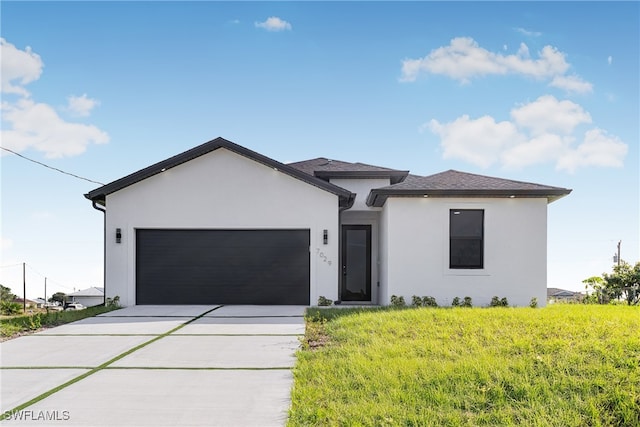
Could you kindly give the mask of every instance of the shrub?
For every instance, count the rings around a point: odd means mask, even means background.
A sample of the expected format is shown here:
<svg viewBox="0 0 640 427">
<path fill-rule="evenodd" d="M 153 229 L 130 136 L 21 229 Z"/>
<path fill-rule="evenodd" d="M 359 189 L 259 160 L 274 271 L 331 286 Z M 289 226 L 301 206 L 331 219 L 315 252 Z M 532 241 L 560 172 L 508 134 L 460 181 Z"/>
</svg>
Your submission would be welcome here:
<svg viewBox="0 0 640 427">
<path fill-rule="evenodd" d="M 438 305 L 435 298 L 431 296 L 424 296 L 422 299 L 422 305 L 425 307 L 438 307 Z"/>
<path fill-rule="evenodd" d="M 412 297 L 412 306 L 416 307 L 420 307 L 423 306 L 423 301 L 421 297 L 414 295 Z"/>
<path fill-rule="evenodd" d="M 399 307 L 404 307 L 407 305 L 403 296 L 400 296 L 392 295 L 390 299 L 390 302 L 392 306 Z"/>
<path fill-rule="evenodd" d="M 454 297 L 452 301 L 452 307 L 457 307 L 461 306 L 460 298 L 458 297 Z"/>
<path fill-rule="evenodd" d="M 465 296 L 461 305 L 463 307 L 472 307 L 472 298 L 468 296 Z"/>
<path fill-rule="evenodd" d="M 537 308 L 538 304 L 538 301 L 536 297 L 532 297 L 529 304 L 529 307 L 533 308 Z"/>
<path fill-rule="evenodd" d="M 490 303 L 489 307 L 508 307 L 508 301 L 506 297 L 501 298 L 501 299 L 497 296 L 493 296 Z"/>
<path fill-rule="evenodd" d="M 13 315 L 18 314 L 22 311 L 22 307 L 21 304 L 15 302 L 9 301 L 1 301 L 0 304 L 0 314 L 5 315 Z"/>
<path fill-rule="evenodd" d="M 318 299 L 318 306 L 331 306 L 333 303 L 333 301 L 324 297 L 325 296 L 320 296 Z"/>
</svg>

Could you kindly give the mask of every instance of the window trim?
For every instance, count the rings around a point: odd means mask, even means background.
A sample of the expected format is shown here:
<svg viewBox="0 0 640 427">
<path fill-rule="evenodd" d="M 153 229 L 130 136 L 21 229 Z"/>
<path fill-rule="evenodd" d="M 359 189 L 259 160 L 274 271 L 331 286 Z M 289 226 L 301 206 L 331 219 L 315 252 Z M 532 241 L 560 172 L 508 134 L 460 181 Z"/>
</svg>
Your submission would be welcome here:
<svg viewBox="0 0 640 427">
<path fill-rule="evenodd" d="M 485 209 L 453 209 L 449 209 L 449 270 L 459 271 L 460 270 L 484 270 L 485 268 L 484 250 L 485 242 Z M 481 212 L 481 237 L 456 237 L 452 236 L 452 219 L 454 215 L 454 212 Z M 454 265 L 452 261 L 452 240 L 479 241 L 480 243 L 479 264 L 466 264 L 468 265 L 458 264 Z"/>
</svg>

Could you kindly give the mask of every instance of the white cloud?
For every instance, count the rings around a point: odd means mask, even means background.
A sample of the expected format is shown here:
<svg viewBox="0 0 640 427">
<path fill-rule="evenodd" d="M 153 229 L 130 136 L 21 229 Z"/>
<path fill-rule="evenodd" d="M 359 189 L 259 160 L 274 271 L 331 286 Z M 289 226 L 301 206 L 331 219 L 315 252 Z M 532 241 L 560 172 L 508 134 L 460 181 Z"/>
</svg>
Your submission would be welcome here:
<svg viewBox="0 0 640 427">
<path fill-rule="evenodd" d="M 624 159 L 628 150 L 628 146 L 615 136 L 611 136 L 605 131 L 598 128 L 587 131 L 581 144 L 574 148 L 567 150 L 563 156 L 558 160 L 557 169 L 573 172 L 580 167 L 596 166 L 605 167 L 622 167 Z"/>
<path fill-rule="evenodd" d="M 497 122 L 491 116 L 485 116 L 472 120 L 468 115 L 464 115 L 452 122 L 443 124 L 435 120 L 431 120 L 426 126 L 435 134 L 439 135 L 441 139 L 441 144 L 444 159 L 453 158 L 460 159 L 485 168 L 490 166 L 498 160 L 501 152 L 505 149 L 519 142 L 521 138 L 514 124 L 507 121 Z"/>
<path fill-rule="evenodd" d="M 443 158 L 459 159 L 484 168 L 497 164 L 505 168 L 519 168 L 539 164 L 555 164 L 556 169 L 573 173 L 579 168 L 592 166 L 607 167 L 621 167 L 628 150 L 627 144 L 603 130 L 596 128 L 586 131 L 580 141 L 573 135 L 578 126 L 591 123 L 591 116 L 579 105 L 567 100 L 559 101 L 552 96 L 545 95 L 530 103 L 514 108 L 511 112 L 511 121 L 496 122 L 492 116 L 484 116 L 473 120 L 466 114 L 448 123 L 441 123 L 436 120 L 430 121 L 423 126 L 440 137 L 440 146 L 443 152 Z"/>
<path fill-rule="evenodd" d="M 611 65 L 613 60 L 612 56 L 608 56 L 607 61 L 609 66 L 610 65 Z"/>
<path fill-rule="evenodd" d="M 68 103 L 67 110 L 73 114 L 77 116 L 85 117 L 89 115 L 92 109 L 98 105 L 99 105 L 99 101 L 87 97 L 87 94 L 83 94 L 82 96 L 75 96 L 73 95 L 68 97 Z"/>
<path fill-rule="evenodd" d="M 413 59 L 409 58 L 402 61 L 402 67 L 400 81 L 407 82 L 414 82 L 421 74 L 434 74 L 443 75 L 466 84 L 473 78 L 490 75 L 519 75 L 536 79 L 549 81 L 549 85 L 563 90 L 570 93 L 585 93 L 592 92 L 593 85 L 575 74 L 565 75 L 570 67 L 565 54 L 552 46 L 546 45 L 537 54 L 537 58 L 533 58 L 526 43 L 521 43 L 516 54 L 506 54 L 502 52 L 492 52 L 479 46 L 477 42 L 471 38 L 465 37 L 451 39 L 450 44 L 433 50 L 425 57 Z M 503 44 L 503 50 L 507 51 L 507 46 Z"/>
<path fill-rule="evenodd" d="M 62 119 L 51 105 L 35 102 L 24 86 L 40 77 L 43 65 L 40 57 L 28 48 L 22 51 L 0 38 L 2 49 L 2 94 L 18 94 L 18 99 L 9 99 L 5 96 L 0 106 L 2 114 L 2 128 L 0 136 L 3 146 L 17 152 L 32 148 L 44 152 L 47 157 L 52 158 L 77 155 L 85 151 L 90 143 L 100 144 L 108 142 L 109 136 L 103 131 L 92 125 L 68 122 Z M 94 107 L 99 104 L 97 100 L 89 98 L 85 94 L 81 96 L 69 96 L 67 110 L 78 116 L 87 116 Z"/>
<path fill-rule="evenodd" d="M 564 76 L 566 75 L 560 75 L 554 77 L 550 84 L 550 86 L 559 88 L 571 93 L 589 93 L 593 91 L 593 85 L 590 83 L 585 81 L 580 77 L 576 75 Z"/>
<path fill-rule="evenodd" d="M 60 118 L 56 111 L 49 105 L 42 103 L 37 103 L 30 99 L 24 98 L 15 103 L 2 102 L 2 110 L 3 122 L 10 124 L 10 128 L 3 126 L 1 133 L 2 144 L 7 148 L 18 152 L 31 148 L 44 152 L 47 158 L 56 158 L 81 154 L 86 150 L 87 145 L 92 143 L 99 144 L 108 142 L 109 138 L 105 132 L 92 125 L 67 122 Z"/>
<path fill-rule="evenodd" d="M 542 33 L 540 32 L 527 30 L 527 29 L 522 28 L 518 27 L 520 28 L 515 28 L 516 31 L 526 36 L 533 37 L 538 37 L 542 35 Z"/>
<path fill-rule="evenodd" d="M 38 79 L 42 73 L 43 63 L 39 55 L 35 54 L 28 46 L 24 51 L 18 49 L 12 44 L 7 42 L 4 38 L 0 38 L 1 75 L 1 89 L 2 93 L 10 93 L 28 96 L 28 93 L 23 86 Z M 16 85 L 13 81 L 17 81 Z"/>
<path fill-rule="evenodd" d="M 281 31 L 292 30 L 292 26 L 289 22 L 285 21 L 278 17 L 269 17 L 263 22 L 255 22 L 255 26 L 272 32 L 277 32 Z"/>
<path fill-rule="evenodd" d="M 549 78 L 566 72 L 569 66 L 565 59 L 565 54 L 550 46 L 545 46 L 538 55 L 538 59 L 530 59 L 528 47 L 522 42 L 516 55 L 507 55 L 491 52 L 481 47 L 471 38 L 460 37 L 452 39 L 449 45 L 432 50 L 427 56 L 417 59 L 407 59 L 403 61 L 401 81 L 414 81 L 422 72 L 434 74 L 441 74 L 462 82 L 467 82 L 473 77 L 488 75 L 504 75 L 512 73 L 537 78 Z"/>
<path fill-rule="evenodd" d="M 585 123 L 591 123 L 591 116 L 580 105 L 568 100 L 559 101 L 554 97 L 550 95 L 545 95 L 540 97 L 535 101 L 511 110 L 511 116 L 515 124 L 522 128 L 526 128 L 534 135 L 539 135 L 554 132 L 564 134 L 570 134 L 579 125 Z"/>
</svg>

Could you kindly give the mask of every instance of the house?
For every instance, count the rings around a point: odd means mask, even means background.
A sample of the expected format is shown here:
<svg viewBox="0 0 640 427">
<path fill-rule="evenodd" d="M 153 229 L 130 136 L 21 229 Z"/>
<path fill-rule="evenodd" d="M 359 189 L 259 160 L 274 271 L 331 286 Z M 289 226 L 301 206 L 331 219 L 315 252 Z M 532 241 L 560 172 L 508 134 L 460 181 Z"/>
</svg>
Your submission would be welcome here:
<svg viewBox="0 0 640 427">
<path fill-rule="evenodd" d="M 581 292 L 576 292 L 568 290 L 557 288 L 547 288 L 547 301 L 581 301 L 584 296 Z"/>
<path fill-rule="evenodd" d="M 13 303 L 16 303 L 21 305 L 27 308 L 37 308 L 38 304 L 36 301 L 29 299 L 25 299 L 20 297 L 16 297 L 13 299 Z"/>
<path fill-rule="evenodd" d="M 411 175 L 408 171 L 320 158 L 285 165 L 220 137 L 91 191 L 84 196 L 104 214 L 105 286 L 107 297 L 119 296 L 122 305 L 171 304 L 287 304 L 316 305 L 319 297 L 359 304 L 389 304 L 392 294 L 410 300 L 412 295 L 435 297 L 439 305 L 449 305 L 454 297 L 471 296 L 475 305 L 488 305 L 492 296 L 507 297 L 510 305 L 528 305 L 532 297 L 546 301 L 547 204 L 572 192 L 568 189 L 470 174 L 451 170 L 428 176 Z"/>
<path fill-rule="evenodd" d="M 104 292 L 104 288 L 98 287 L 92 287 L 87 289 L 74 292 L 67 295 L 68 299 L 68 302 L 79 303 L 87 307 L 95 306 L 104 304 L 105 300 Z"/>
</svg>

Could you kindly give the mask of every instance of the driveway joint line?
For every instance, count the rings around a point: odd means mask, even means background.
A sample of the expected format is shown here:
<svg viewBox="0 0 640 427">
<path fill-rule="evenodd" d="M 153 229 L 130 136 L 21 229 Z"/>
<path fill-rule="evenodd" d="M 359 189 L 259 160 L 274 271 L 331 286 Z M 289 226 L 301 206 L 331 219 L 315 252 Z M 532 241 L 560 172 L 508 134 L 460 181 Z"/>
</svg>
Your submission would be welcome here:
<svg viewBox="0 0 640 427">
<path fill-rule="evenodd" d="M 21 404 L 14 408 L 0 414 L 0 421 L 4 420 L 12 414 L 20 411 L 76 383 L 102 370 L 108 366 L 129 355 L 167 336 L 191 323 L 209 313 L 222 307 L 222 305 L 205 312 L 174 328 L 161 335 L 155 337 L 145 342 L 133 347 L 92 369 L 80 375 L 37 396 L 26 402 Z"/>
</svg>

